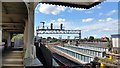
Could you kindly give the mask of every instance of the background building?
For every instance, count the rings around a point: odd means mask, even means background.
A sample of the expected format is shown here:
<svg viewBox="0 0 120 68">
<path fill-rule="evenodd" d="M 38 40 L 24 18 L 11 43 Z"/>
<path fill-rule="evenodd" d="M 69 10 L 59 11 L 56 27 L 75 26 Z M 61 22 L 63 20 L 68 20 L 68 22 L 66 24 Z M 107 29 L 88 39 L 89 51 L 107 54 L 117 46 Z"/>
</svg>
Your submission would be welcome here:
<svg viewBox="0 0 120 68">
<path fill-rule="evenodd" d="M 113 51 L 116 51 L 120 53 L 120 34 L 113 34 L 115 35 L 111 35 L 113 48 Z"/>
</svg>

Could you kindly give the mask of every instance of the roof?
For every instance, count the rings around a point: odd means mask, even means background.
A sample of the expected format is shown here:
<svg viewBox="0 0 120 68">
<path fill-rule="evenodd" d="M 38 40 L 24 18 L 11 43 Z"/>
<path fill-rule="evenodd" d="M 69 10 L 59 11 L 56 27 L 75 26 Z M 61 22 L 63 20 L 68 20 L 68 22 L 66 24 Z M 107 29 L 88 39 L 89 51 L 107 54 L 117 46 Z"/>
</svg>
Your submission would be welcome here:
<svg viewBox="0 0 120 68">
<path fill-rule="evenodd" d="M 45 0 L 41 2 L 43 3 L 55 5 L 63 6 L 77 8 L 81 8 L 88 9 L 93 7 L 99 4 L 104 1 L 106 0 Z"/>
<path fill-rule="evenodd" d="M 24 31 L 25 21 L 24 21 L 27 17 L 28 16 L 27 13 L 27 9 L 24 3 L 25 2 L 2 2 L 2 27 L 3 31 L 7 31 L 11 33 L 23 33 Z"/>
<path fill-rule="evenodd" d="M 96 5 L 102 2 L 98 2 L 88 5 L 81 4 L 75 3 L 70 3 L 58 2 L 43 2 L 43 3 L 55 5 L 63 6 L 76 8 L 81 8 L 88 9 L 95 6 Z"/>
<path fill-rule="evenodd" d="M 7 31 L 11 33 L 23 33 L 24 31 L 25 23 L 25 19 L 27 19 L 28 13 L 27 8 L 24 2 L 2 2 L 2 24 L 0 22 L 0 27 L 2 25 L 2 29 L 4 29 L 1 31 Z M 47 2 L 48 0 L 44 0 L 43 2 L 42 0 L 42 3 L 46 3 L 54 5 L 59 5 L 71 7 L 76 8 L 74 7 L 80 8 L 84 8 L 88 9 L 102 2 L 99 2 L 99 0 L 96 2 L 67 2 L 67 0 L 56 0 L 58 1 L 54 0 L 54 3 L 53 1 L 52 3 L 53 0 L 49 0 L 50 1 L 52 2 Z"/>
<path fill-rule="evenodd" d="M 120 38 L 120 34 L 114 34 L 110 36 L 113 38 Z"/>
<path fill-rule="evenodd" d="M 113 36 L 120 36 L 120 34 L 112 34 L 114 35 L 110 35 Z"/>
</svg>

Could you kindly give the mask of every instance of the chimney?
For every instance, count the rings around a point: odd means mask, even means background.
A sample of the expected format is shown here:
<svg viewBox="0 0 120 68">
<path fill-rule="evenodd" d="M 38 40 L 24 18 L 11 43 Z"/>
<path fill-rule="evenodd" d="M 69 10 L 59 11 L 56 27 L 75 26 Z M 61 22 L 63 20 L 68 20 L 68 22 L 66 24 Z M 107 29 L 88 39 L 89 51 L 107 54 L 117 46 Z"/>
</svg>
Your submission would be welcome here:
<svg viewBox="0 0 120 68">
<path fill-rule="evenodd" d="M 62 31 L 63 28 L 63 24 L 60 24 L 60 28 Z"/>
<path fill-rule="evenodd" d="M 53 23 L 51 23 L 51 31 L 53 28 Z"/>
</svg>

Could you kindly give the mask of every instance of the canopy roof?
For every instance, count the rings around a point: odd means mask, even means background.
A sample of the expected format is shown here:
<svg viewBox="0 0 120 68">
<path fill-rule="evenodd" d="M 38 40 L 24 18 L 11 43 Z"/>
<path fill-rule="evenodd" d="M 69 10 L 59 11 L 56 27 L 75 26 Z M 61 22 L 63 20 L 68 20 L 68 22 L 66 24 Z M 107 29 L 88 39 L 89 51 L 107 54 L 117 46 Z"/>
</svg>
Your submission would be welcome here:
<svg viewBox="0 0 120 68">
<path fill-rule="evenodd" d="M 27 9 L 24 3 L 22 2 L 3 2 L 2 5 L 2 27 L 3 31 L 7 31 L 12 33 L 16 32 L 17 33 L 23 33 L 25 24 L 25 21 L 24 21 L 27 17 Z"/>
<path fill-rule="evenodd" d="M 3 31 L 7 31 L 13 33 L 22 33 L 24 32 L 25 20 L 25 18 L 26 20 L 28 15 L 27 8 L 24 2 L 2 2 L 2 24 L 0 22 L 0 26 L 2 25 L 2 27 Z M 104 0 L 86 0 L 89 2 L 80 2 L 84 0 L 45 0 L 40 2 L 54 5 L 58 5 L 71 7 L 76 8 L 83 8 L 88 9 L 100 3 L 102 3 L 100 2 Z"/>
<path fill-rule="evenodd" d="M 80 8 L 88 9 L 95 6 L 96 5 L 97 5 L 102 2 L 106 0 L 44 0 L 41 2 L 46 3 L 56 5 L 67 6 L 67 7 Z"/>
</svg>

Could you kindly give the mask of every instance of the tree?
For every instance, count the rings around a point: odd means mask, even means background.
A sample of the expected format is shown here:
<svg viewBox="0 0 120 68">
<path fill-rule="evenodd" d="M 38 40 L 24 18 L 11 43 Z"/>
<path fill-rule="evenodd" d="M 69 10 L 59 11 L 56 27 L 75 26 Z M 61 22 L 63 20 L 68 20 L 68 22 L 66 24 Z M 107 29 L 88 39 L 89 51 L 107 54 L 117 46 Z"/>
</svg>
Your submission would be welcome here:
<svg viewBox="0 0 120 68">
<path fill-rule="evenodd" d="M 52 38 L 51 37 L 47 37 L 47 40 L 51 40 Z"/>
<path fill-rule="evenodd" d="M 111 51 L 112 49 L 112 43 L 109 39 L 108 37 L 107 42 L 108 51 Z"/>
<path fill-rule="evenodd" d="M 58 40 L 58 39 L 53 37 L 53 42 L 57 42 Z"/>
<path fill-rule="evenodd" d="M 87 41 L 89 39 L 85 38 L 84 37 L 84 41 Z"/>
<path fill-rule="evenodd" d="M 97 38 L 93 40 L 96 40 L 94 41 L 101 42 L 101 39 Z"/>
<path fill-rule="evenodd" d="M 14 36 L 13 36 L 11 40 L 13 43 L 15 38 L 16 40 L 16 38 L 19 39 L 23 39 L 24 37 L 24 35 L 22 34 L 18 34 Z"/>
<path fill-rule="evenodd" d="M 93 43 L 94 38 L 95 37 L 91 36 L 89 37 L 89 41 L 92 41 Z"/>
</svg>

